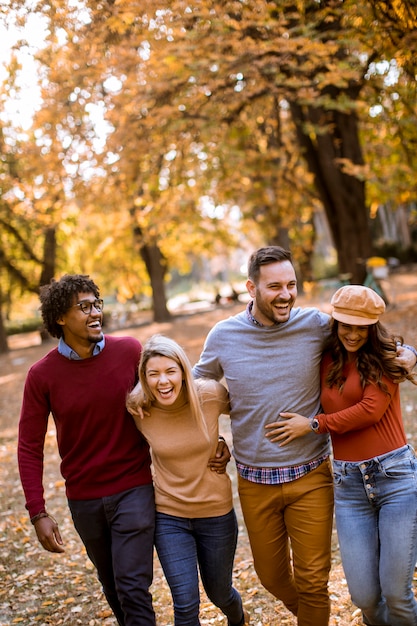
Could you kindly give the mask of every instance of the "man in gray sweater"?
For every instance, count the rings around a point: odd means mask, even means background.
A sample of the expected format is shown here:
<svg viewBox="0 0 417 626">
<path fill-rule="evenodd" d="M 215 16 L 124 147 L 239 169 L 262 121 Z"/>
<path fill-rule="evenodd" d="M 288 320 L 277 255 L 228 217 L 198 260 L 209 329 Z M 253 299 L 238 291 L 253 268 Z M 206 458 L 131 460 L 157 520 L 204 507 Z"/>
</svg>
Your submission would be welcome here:
<svg viewBox="0 0 417 626">
<path fill-rule="evenodd" d="M 280 412 L 295 412 L 312 418 L 320 412 L 320 362 L 324 343 L 330 332 L 329 316 L 314 308 L 294 308 L 297 292 L 297 282 L 290 252 L 275 246 L 258 249 L 249 259 L 247 289 L 252 299 L 246 310 L 215 325 L 208 335 L 199 361 L 194 368 L 194 376 L 219 380 L 224 376 L 230 393 L 233 445 L 238 474 L 238 487 L 242 510 L 251 546 L 256 571 L 264 587 L 283 603 L 295 615 L 299 626 L 327 626 L 330 613 L 328 582 L 331 560 L 331 538 L 333 515 L 333 489 L 328 436 L 313 432 L 282 447 L 267 438 L 265 426 L 278 421 Z M 409 352 L 409 361 L 415 362 L 415 356 Z"/>
</svg>

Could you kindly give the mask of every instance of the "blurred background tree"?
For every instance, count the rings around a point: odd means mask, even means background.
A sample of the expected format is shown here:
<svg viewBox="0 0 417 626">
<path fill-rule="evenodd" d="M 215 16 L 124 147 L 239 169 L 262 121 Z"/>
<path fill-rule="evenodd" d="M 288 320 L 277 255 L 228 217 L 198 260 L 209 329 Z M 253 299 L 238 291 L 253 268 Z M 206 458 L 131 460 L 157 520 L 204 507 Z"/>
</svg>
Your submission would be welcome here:
<svg viewBox="0 0 417 626">
<path fill-rule="evenodd" d="M 0 11 L 3 26 L 22 33 L 7 63 L 0 96 L 0 117 L 2 146 L 0 216 L 0 300 L 4 319 L 20 291 L 29 292 L 64 272 L 91 273 L 107 294 L 115 294 L 122 300 L 150 298 L 155 321 L 168 320 L 167 289 L 173 276 L 190 274 L 210 263 L 210 259 L 231 257 L 238 248 L 246 252 L 259 245 L 278 244 L 292 249 L 301 281 L 318 278 L 313 262 L 317 253 L 318 224 L 326 223 L 336 255 L 337 272 L 350 274 L 354 283 L 364 281 L 366 259 L 377 252 L 381 228 L 374 228 L 379 214 L 401 213 L 413 249 L 412 230 L 416 204 L 416 6 L 408 1 L 349 0 L 209 1 L 157 0 L 49 1 L 10 0 Z M 22 53 L 26 51 L 35 57 L 39 97 L 28 129 L 20 128 L 12 107 L 19 99 Z M 33 17 L 43 33 L 43 43 L 34 52 L 22 36 Z"/>
</svg>

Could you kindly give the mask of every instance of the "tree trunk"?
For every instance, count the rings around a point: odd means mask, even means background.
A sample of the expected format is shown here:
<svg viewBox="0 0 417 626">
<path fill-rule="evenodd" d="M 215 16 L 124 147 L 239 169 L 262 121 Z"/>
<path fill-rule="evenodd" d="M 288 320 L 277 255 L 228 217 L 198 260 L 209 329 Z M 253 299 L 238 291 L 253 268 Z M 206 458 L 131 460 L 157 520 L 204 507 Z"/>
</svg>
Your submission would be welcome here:
<svg viewBox="0 0 417 626">
<path fill-rule="evenodd" d="M 151 281 L 154 319 L 155 322 L 163 322 L 171 320 L 171 315 L 167 307 L 166 301 L 165 286 L 164 280 L 166 272 L 166 266 L 164 258 L 157 245 L 148 245 L 146 244 L 141 246 L 140 252 L 147 269 Z"/>
<path fill-rule="evenodd" d="M 275 219 L 273 223 L 271 223 L 271 231 L 268 238 L 268 245 L 275 245 L 280 246 L 286 249 L 290 249 L 291 247 L 290 239 L 289 235 L 288 228 L 284 227 L 280 224 L 281 220 Z"/>
<path fill-rule="evenodd" d="M 291 103 L 292 116 L 297 129 L 298 139 L 310 170 L 314 175 L 316 188 L 324 207 L 337 253 L 340 273 L 350 273 L 352 283 L 363 283 L 366 273 L 366 259 L 372 255 L 371 236 L 368 219 L 368 212 L 365 201 L 365 183 L 356 177 L 343 172 L 343 161 L 362 166 L 363 160 L 359 139 L 357 118 L 354 113 L 348 113 L 311 107 L 302 107 L 296 103 Z M 316 128 L 328 128 L 319 132 L 314 136 L 306 133 L 304 129 L 312 125 Z"/>
<path fill-rule="evenodd" d="M 2 303 L 3 305 L 1 290 L 0 293 L 0 354 L 8 353 L 9 349 L 6 329 L 4 324 L 2 308 Z"/>
<path fill-rule="evenodd" d="M 56 256 L 56 227 L 50 227 L 45 230 L 45 235 L 43 251 L 43 262 L 39 286 L 42 286 L 50 283 L 55 274 Z M 40 333 L 42 343 L 49 341 L 51 337 L 46 329 L 43 328 Z"/>
<path fill-rule="evenodd" d="M 56 230 L 55 226 L 46 228 L 43 249 L 43 262 L 40 280 L 39 282 L 40 286 L 49 284 L 55 274 L 56 256 Z"/>
</svg>

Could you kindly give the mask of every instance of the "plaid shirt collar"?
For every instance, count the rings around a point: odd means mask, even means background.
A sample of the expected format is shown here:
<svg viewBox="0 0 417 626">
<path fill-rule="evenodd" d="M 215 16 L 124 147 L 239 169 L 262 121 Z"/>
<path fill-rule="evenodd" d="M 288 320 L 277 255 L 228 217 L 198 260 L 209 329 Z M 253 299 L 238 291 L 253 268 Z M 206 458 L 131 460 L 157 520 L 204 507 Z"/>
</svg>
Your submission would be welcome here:
<svg viewBox="0 0 417 626">
<path fill-rule="evenodd" d="M 247 305 L 246 310 L 246 314 L 249 321 L 255 325 L 259 327 L 264 327 L 265 325 L 255 319 L 252 313 L 253 306 L 254 302 L 252 299 Z"/>
</svg>

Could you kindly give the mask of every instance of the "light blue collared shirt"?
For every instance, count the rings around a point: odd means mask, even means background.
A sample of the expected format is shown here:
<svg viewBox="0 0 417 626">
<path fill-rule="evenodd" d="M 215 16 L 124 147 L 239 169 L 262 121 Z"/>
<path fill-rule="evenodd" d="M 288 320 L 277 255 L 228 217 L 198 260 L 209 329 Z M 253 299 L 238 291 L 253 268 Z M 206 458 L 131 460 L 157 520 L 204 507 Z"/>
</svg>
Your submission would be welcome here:
<svg viewBox="0 0 417 626">
<path fill-rule="evenodd" d="M 60 337 L 58 345 L 58 352 L 70 360 L 84 360 L 64 341 L 63 337 Z M 98 355 L 104 349 L 105 345 L 105 338 L 103 335 L 103 339 L 94 345 L 92 356 Z"/>
</svg>

